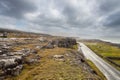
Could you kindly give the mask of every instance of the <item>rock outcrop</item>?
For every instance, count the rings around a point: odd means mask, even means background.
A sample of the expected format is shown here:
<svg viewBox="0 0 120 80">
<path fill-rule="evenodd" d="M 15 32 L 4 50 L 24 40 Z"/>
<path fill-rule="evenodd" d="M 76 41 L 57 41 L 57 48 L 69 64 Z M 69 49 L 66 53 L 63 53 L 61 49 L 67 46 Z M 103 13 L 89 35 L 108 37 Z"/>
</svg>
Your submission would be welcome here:
<svg viewBox="0 0 120 80">
<path fill-rule="evenodd" d="M 57 40 L 53 42 L 53 44 L 59 47 L 71 48 L 72 46 L 77 44 L 75 39 L 71 38 L 64 38 L 62 39 L 57 39 Z"/>
<path fill-rule="evenodd" d="M 75 45 L 77 44 L 76 39 L 70 38 L 64 38 L 60 39 L 56 39 L 52 41 L 48 41 L 50 42 L 45 46 L 41 47 L 43 48 L 52 49 L 55 47 L 58 47 L 71 48 Z"/>
<path fill-rule="evenodd" d="M 26 64 L 27 61 L 29 64 L 39 62 L 40 58 L 39 54 L 38 56 L 37 54 L 37 50 L 33 49 L 23 48 L 22 50 L 14 51 L 11 50 L 10 47 L 9 47 L 6 45 L 1 45 L 0 48 L 1 49 L 0 54 L 0 80 L 5 80 L 2 78 L 6 78 L 3 76 L 12 75 L 10 76 L 15 76 L 19 75 L 23 68 L 24 67 L 23 64 Z M 29 57 L 29 59 L 26 60 L 25 58 L 27 58 Z M 30 57 L 29 56 L 31 56 L 32 54 L 32 57 Z"/>
</svg>

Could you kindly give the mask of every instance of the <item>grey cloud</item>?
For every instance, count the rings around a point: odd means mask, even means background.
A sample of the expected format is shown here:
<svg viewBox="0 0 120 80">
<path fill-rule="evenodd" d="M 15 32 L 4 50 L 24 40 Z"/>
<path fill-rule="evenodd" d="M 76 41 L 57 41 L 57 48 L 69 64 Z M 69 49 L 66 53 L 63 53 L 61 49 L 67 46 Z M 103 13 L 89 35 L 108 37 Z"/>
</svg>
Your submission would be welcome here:
<svg viewBox="0 0 120 80">
<path fill-rule="evenodd" d="M 105 25 L 103 26 L 114 27 L 112 28 L 119 27 L 120 27 L 120 11 L 118 12 L 117 12 L 108 16 L 105 20 L 103 24 Z"/>
<path fill-rule="evenodd" d="M 100 0 L 99 2 L 98 0 L 99 9 L 97 10 L 101 10 L 98 12 L 103 15 L 105 15 L 117 10 L 120 10 L 119 8 L 120 6 L 120 0 Z"/>
<path fill-rule="evenodd" d="M 48 9 L 47 7 L 48 12 L 46 15 L 46 10 L 44 14 L 44 12 L 42 12 L 43 14 L 37 17 L 38 18 L 34 21 L 32 22 L 36 22 L 36 23 L 41 25 L 44 26 L 49 26 L 49 27 L 51 26 L 56 27 L 54 26 L 58 27 L 65 28 L 65 26 L 69 28 L 72 27 L 77 27 L 81 28 L 88 27 L 88 25 L 92 25 L 94 23 L 94 19 L 90 16 L 90 17 L 85 15 L 81 8 L 82 7 L 78 7 L 71 5 L 73 4 L 68 3 L 70 2 L 66 0 L 59 0 L 61 1 L 53 0 L 56 2 L 53 2 L 54 8 L 58 10 L 61 14 L 63 17 L 61 19 L 57 18 L 54 18 L 49 15 L 49 11 L 48 8 L 52 6 L 49 6 L 47 5 Z M 49 3 L 45 3 L 47 4 Z"/>
<path fill-rule="evenodd" d="M 86 0 L 33 0 L 0 0 L 0 17 L 0 21 L 2 21 L 2 19 L 9 17 L 10 22 L 4 22 L 4 24 L 0 23 L 0 27 L 5 25 L 5 24 L 13 26 L 18 29 L 24 30 L 28 31 L 27 30 L 31 31 L 48 33 L 57 34 L 59 35 L 60 33 L 63 34 L 65 33 L 66 36 L 70 35 L 73 36 L 82 36 L 96 38 L 102 36 L 118 36 L 120 33 L 118 30 L 120 30 L 120 9 L 119 11 L 120 5 L 120 1 L 118 0 L 90 0 L 92 1 Z M 25 24 L 21 26 L 19 25 L 18 27 L 18 24 L 22 24 L 20 22 L 21 19 Z M 17 25 L 15 24 L 18 23 Z"/>
<path fill-rule="evenodd" d="M 104 25 L 104 30 L 102 31 L 105 31 L 105 34 L 101 35 L 107 37 L 107 36 L 110 37 L 111 35 L 111 38 L 115 38 L 112 36 L 120 36 L 119 34 L 120 34 L 119 30 L 120 32 L 120 1 L 118 0 L 102 0 L 98 2 L 99 4 L 98 3 L 99 7 L 98 11 L 99 9 L 98 13 L 99 11 L 98 15 L 99 13 L 101 19 L 102 16 L 103 20 L 102 18 L 101 22 L 99 22 L 103 27 Z"/>
<path fill-rule="evenodd" d="M 31 2 L 29 1 L 31 0 L 0 0 L 0 14 L 6 16 L 17 18 L 23 18 L 25 13 L 32 12 L 35 10 L 36 10 L 35 4 Z"/>
</svg>

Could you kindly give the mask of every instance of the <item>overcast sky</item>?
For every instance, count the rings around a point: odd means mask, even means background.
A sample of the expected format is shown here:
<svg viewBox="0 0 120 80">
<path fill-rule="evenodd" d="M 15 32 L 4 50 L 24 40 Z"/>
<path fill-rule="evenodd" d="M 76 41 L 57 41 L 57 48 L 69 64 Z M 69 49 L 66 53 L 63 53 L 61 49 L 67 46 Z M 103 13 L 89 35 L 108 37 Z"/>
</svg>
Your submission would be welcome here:
<svg viewBox="0 0 120 80">
<path fill-rule="evenodd" d="M 120 0 L 0 0 L 0 26 L 1 28 L 16 29 L 27 31 L 38 32 L 43 33 L 47 33 L 55 35 L 71 36 L 75 36 L 85 38 L 119 38 L 120 36 Z"/>
</svg>

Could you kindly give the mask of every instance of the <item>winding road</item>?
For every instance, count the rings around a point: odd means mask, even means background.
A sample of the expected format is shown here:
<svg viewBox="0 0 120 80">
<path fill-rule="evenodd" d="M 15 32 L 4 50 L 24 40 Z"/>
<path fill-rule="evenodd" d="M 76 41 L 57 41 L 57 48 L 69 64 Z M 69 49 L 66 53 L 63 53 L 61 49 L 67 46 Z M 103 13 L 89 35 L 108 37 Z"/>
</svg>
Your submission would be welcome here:
<svg viewBox="0 0 120 80">
<path fill-rule="evenodd" d="M 78 42 L 79 44 L 79 52 L 81 50 L 85 57 L 93 62 L 98 68 L 105 76 L 108 80 L 120 80 L 120 71 L 119 71 L 112 66 L 106 62 L 101 58 L 95 54 L 92 50 L 88 48 L 85 44 Z"/>
</svg>

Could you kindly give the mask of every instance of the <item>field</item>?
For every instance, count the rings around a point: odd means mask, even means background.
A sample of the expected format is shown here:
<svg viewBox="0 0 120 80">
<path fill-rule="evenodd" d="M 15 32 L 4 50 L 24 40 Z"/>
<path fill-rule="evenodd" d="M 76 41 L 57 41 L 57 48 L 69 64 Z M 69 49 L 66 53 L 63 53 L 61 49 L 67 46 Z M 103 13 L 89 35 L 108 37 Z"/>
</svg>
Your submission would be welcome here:
<svg viewBox="0 0 120 80">
<path fill-rule="evenodd" d="M 50 44 L 50 40 L 52 40 L 52 38 L 50 37 L 45 37 L 44 40 L 41 41 L 39 38 L 29 38 L 25 39 L 19 38 L 12 39 L 6 38 L 6 43 L 9 43 L 10 46 L 11 44 L 11 47 L 9 47 L 10 53 L 8 50 L 8 54 L 10 54 L 6 57 L 9 57 L 9 55 L 16 56 L 20 56 L 22 55 L 18 53 L 20 52 L 23 55 L 25 55 L 24 58 L 20 59 L 24 62 L 16 65 L 18 66 L 21 65 L 23 65 L 23 67 L 24 68 L 20 69 L 20 73 L 16 75 L 11 74 L 17 71 L 13 71 L 13 68 L 11 68 L 11 72 L 7 74 L 1 67 L 0 75 L 3 75 L 2 77 L 0 76 L 0 77 L 5 79 L 6 80 L 86 80 L 90 79 L 99 80 L 104 80 L 98 75 L 99 73 L 95 71 L 97 70 L 91 69 L 94 67 L 89 66 L 83 55 L 79 52 L 76 50 L 78 49 L 77 44 L 73 45 L 71 46 L 73 47 L 68 47 L 68 45 L 65 47 L 58 47 L 57 45 L 53 47 L 50 47 L 54 45 L 51 42 L 51 45 L 48 46 L 48 44 Z M 58 58 L 54 56 L 62 56 Z M 61 42 L 59 42 L 59 44 L 64 44 Z M 4 72 L 5 75 L 1 74 Z M 1 43 L 4 44 L 6 44 L 5 43 Z M 54 39 L 57 40 L 59 39 Z M 65 40 L 67 39 L 62 39 Z M 7 44 L 5 45 L 8 46 Z M 53 38 L 55 38 L 54 36 Z M 69 44 L 70 46 L 70 43 Z M 16 66 L 15 67 L 16 69 Z"/>
<path fill-rule="evenodd" d="M 99 80 L 99 78 L 96 74 L 96 76 L 93 74 L 85 70 L 81 65 L 82 64 L 78 65 L 73 63 L 72 65 L 71 62 L 74 58 L 74 54 L 73 53 L 72 57 L 65 57 L 66 61 L 62 61 L 56 60 L 53 58 L 53 55 L 64 55 L 69 54 L 67 55 L 72 54 L 69 52 L 74 51 L 72 52 L 76 51 L 74 49 L 60 48 L 54 48 L 56 49 L 51 49 L 39 50 L 39 53 L 38 53 L 42 58 L 41 57 L 40 63 L 29 65 L 24 65 L 24 68 L 22 72 L 19 76 L 13 77 L 8 77 L 8 79 L 6 80 L 19 80 L 17 79 L 22 80 L 79 80 L 89 78 L 95 78 L 95 80 Z"/>
<path fill-rule="evenodd" d="M 92 43 L 94 42 L 86 42 L 88 43 L 84 43 L 98 55 L 108 62 L 112 65 L 119 70 L 120 70 L 120 48 L 115 46 L 113 46 L 107 43 L 101 42 Z"/>
</svg>

